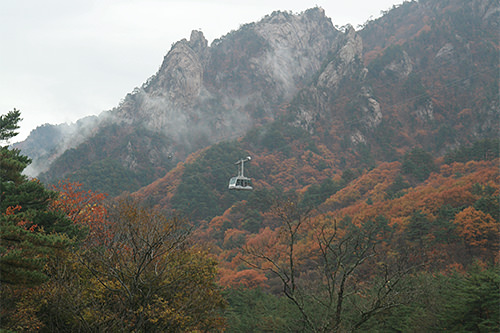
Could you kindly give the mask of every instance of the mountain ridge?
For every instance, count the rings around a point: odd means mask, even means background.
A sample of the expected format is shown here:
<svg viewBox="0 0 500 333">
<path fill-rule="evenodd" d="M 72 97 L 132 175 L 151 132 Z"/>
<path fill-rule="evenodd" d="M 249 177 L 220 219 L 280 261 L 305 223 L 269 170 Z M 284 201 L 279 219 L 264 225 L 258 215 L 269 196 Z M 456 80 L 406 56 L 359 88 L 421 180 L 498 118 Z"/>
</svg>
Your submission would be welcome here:
<svg viewBox="0 0 500 333">
<path fill-rule="evenodd" d="M 104 159 L 112 160 L 131 181 L 136 189 L 150 183 L 181 162 L 192 152 L 211 144 L 259 132 L 256 141 L 279 139 L 272 124 L 276 120 L 305 130 L 315 145 L 324 145 L 331 154 L 338 155 L 334 168 L 371 166 L 377 160 L 395 160 L 416 145 L 441 154 L 454 147 L 478 138 L 494 136 L 499 111 L 494 70 L 499 66 L 493 52 L 498 49 L 494 31 L 498 6 L 492 1 L 477 0 L 471 3 L 464 1 L 424 1 L 404 3 L 385 13 L 384 17 L 368 22 L 359 32 L 348 26 L 341 31 L 336 30 L 321 8 L 310 9 L 298 14 L 275 12 L 254 23 L 247 24 L 208 44 L 201 32 L 193 31 L 189 40 L 184 39 L 174 44 L 156 74 L 131 93 L 94 128 L 94 138 L 76 149 L 72 156 L 67 152 L 57 158 L 48 172 L 40 175 L 43 180 L 68 177 L 83 181 L 91 172 L 93 162 L 105 167 Z M 109 156 L 94 153 L 102 150 L 110 152 Z M 481 28 L 467 30 L 462 25 Z"/>
</svg>

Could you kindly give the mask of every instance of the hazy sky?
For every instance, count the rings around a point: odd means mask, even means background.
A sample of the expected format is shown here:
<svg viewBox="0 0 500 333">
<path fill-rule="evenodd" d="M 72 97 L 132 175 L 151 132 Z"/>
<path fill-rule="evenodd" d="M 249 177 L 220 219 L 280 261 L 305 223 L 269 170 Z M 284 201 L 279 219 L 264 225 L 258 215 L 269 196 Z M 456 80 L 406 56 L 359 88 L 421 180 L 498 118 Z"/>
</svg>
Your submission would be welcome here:
<svg viewBox="0 0 500 333">
<path fill-rule="evenodd" d="M 172 44 L 183 38 L 189 39 L 191 30 L 202 30 L 209 43 L 244 24 L 257 21 L 276 10 L 289 10 L 298 13 L 315 6 L 322 7 L 334 25 L 342 26 L 349 23 L 356 28 L 371 18 L 380 17 L 380 13 L 404 1 L 392 0 L 257 0 L 250 1 L 228 0 L 51 0 L 0 0 L 0 114 L 4 114 L 15 108 L 20 110 L 24 119 L 21 124 L 20 134 L 14 141 L 24 139 L 32 129 L 45 123 L 58 124 L 64 122 L 73 122 L 87 115 L 95 115 L 115 107 L 127 93 L 138 87 L 157 71 Z"/>
</svg>

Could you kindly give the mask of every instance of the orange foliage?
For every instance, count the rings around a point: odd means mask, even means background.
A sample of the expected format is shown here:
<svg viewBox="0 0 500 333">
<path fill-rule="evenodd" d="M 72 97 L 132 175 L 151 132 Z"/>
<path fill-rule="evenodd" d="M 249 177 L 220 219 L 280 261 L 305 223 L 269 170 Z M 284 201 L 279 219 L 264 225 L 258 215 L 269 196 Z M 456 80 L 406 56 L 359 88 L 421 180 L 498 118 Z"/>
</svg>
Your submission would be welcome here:
<svg viewBox="0 0 500 333">
<path fill-rule="evenodd" d="M 367 65 L 373 60 L 378 57 L 382 55 L 382 48 L 379 46 L 377 46 L 373 48 L 373 50 L 366 52 L 364 56 L 364 62 L 365 66 Z"/>
<path fill-rule="evenodd" d="M 244 242 L 245 238 L 248 233 L 248 232 L 242 230 L 236 229 L 229 229 L 225 231 L 223 247 L 227 249 L 230 248 L 242 246 Z"/>
<path fill-rule="evenodd" d="M 137 192 L 135 192 L 132 196 L 138 199 L 142 199 L 154 197 L 154 198 L 158 198 L 158 207 L 169 207 L 170 200 L 171 200 L 177 187 L 180 183 L 182 179 L 182 174 L 185 168 L 183 163 L 179 163 L 176 167 L 170 171 L 162 178 L 158 179 L 149 185 L 141 189 Z"/>
<path fill-rule="evenodd" d="M 249 238 L 247 242 L 247 247 L 262 249 L 273 247 L 273 245 L 277 243 L 279 238 L 279 236 L 277 232 L 272 230 L 268 227 L 265 227 L 260 233 Z"/>
<path fill-rule="evenodd" d="M 385 201 L 376 201 L 373 205 L 364 207 L 370 214 L 364 213 L 361 215 L 372 215 L 370 216 L 383 215 L 392 218 L 409 216 L 413 211 L 418 210 L 424 212 L 431 217 L 444 205 L 449 205 L 453 207 L 468 206 L 479 198 L 471 192 L 473 185 L 477 183 L 491 186 L 498 191 L 499 185 L 499 177 L 498 172 L 494 166 L 496 161 L 489 162 L 481 161 L 482 162 L 456 163 L 450 166 L 442 166 L 440 174 L 434 174 L 424 183 L 411 189 L 408 189 L 405 195 L 396 199 Z M 341 211 L 342 215 L 348 214 L 354 217 L 362 212 L 352 207 L 347 207 Z M 457 174 L 462 174 L 458 178 Z"/>
<path fill-rule="evenodd" d="M 7 207 L 6 212 L 5 211 L 4 215 L 14 215 L 16 211 L 19 211 L 23 208 L 19 205 L 15 205 L 17 206 L 11 206 Z"/>
<path fill-rule="evenodd" d="M 355 180 L 345 188 L 339 191 L 325 202 L 325 207 L 329 208 L 340 207 L 351 205 L 360 200 L 366 200 L 368 197 L 375 201 L 382 201 L 385 197 L 385 191 L 391 184 L 399 171 L 401 163 L 397 162 L 393 162 L 391 163 L 383 163 L 375 169 L 363 175 Z M 356 210 L 352 205 L 350 210 Z"/>
<path fill-rule="evenodd" d="M 243 286 L 247 288 L 267 287 L 266 283 L 268 279 L 262 271 L 258 271 L 254 269 L 246 269 L 239 271 L 235 272 L 230 270 L 224 269 L 220 269 L 221 277 L 219 281 L 219 284 L 224 287 L 234 287 Z"/>
<path fill-rule="evenodd" d="M 75 224 L 82 225 L 89 228 L 89 233 L 88 240 L 97 241 L 98 243 L 103 242 L 111 237 L 108 233 L 109 222 L 107 220 L 107 210 L 104 204 L 106 194 L 82 190 L 82 183 L 71 183 L 67 181 L 61 181 L 53 188 L 60 193 L 59 197 L 51 202 L 50 207 L 51 209 L 64 212 L 70 220 L 72 220 Z"/>
<path fill-rule="evenodd" d="M 318 231 L 322 230 L 327 233 L 334 231 L 331 221 L 339 221 L 346 216 L 350 216 L 353 223 L 359 227 L 367 221 L 382 216 L 386 218 L 395 238 L 403 237 L 414 212 L 418 211 L 425 216 L 431 225 L 437 222 L 441 209 L 446 206 L 458 209 L 465 206 L 471 206 L 482 196 L 472 189 L 478 185 L 492 187 L 497 195 L 500 191 L 500 177 L 497 166 L 499 161 L 475 161 L 441 166 L 440 172 L 434 173 L 424 182 L 403 191 L 401 197 L 388 199 L 386 192 L 401 173 L 401 162 L 383 163 L 354 180 L 327 200 L 320 208 L 324 213 L 312 217 L 310 222 L 301 225 L 300 238 L 295 245 L 294 256 L 297 263 L 305 264 L 308 258 L 314 260 L 311 254 L 317 250 Z M 258 234 L 251 234 L 237 229 L 237 218 L 228 210 L 223 215 L 213 219 L 209 226 L 215 231 L 230 221 L 233 229 L 226 230 L 224 237 L 224 249 L 218 255 L 224 269 L 220 271 L 225 285 L 234 285 L 234 283 L 251 284 L 245 280 L 245 273 L 236 274 L 241 271 L 245 262 L 251 262 L 263 270 L 274 268 L 265 258 L 271 259 L 278 264 L 286 264 L 285 259 L 281 254 L 287 253 L 287 240 L 279 227 L 280 223 L 271 212 L 262 212 L 262 228 Z M 491 216 L 470 207 L 456 215 L 455 222 L 462 238 L 477 251 L 487 251 L 488 256 L 492 249 L 498 247 L 498 226 Z M 455 242 L 449 243 L 438 239 L 432 226 L 425 238 L 430 242 L 444 242 L 433 246 L 425 254 L 430 258 L 434 258 L 442 264 L 443 269 L 457 259 L 464 248 Z M 344 231 L 337 227 L 338 237 L 342 236 Z M 245 251 L 240 251 L 238 247 L 242 241 Z M 393 245 L 386 243 L 389 251 Z M 263 158 L 270 162 L 272 158 Z M 231 276 L 224 277 L 225 273 Z"/>
<path fill-rule="evenodd" d="M 456 215 L 454 222 L 457 226 L 458 233 L 466 243 L 468 246 L 482 248 L 489 247 L 498 248 L 499 230 L 499 224 L 488 214 L 477 210 L 473 207 L 468 207 Z"/>
<path fill-rule="evenodd" d="M 28 231 L 33 232 L 38 228 L 38 224 L 34 224 L 30 221 L 28 220 L 22 219 L 22 215 L 18 215 L 14 218 L 17 222 L 16 225 L 21 227 Z M 11 206 L 7 207 L 6 212 L 2 214 L 5 216 L 12 216 L 16 215 L 16 212 L 20 212 L 23 208 L 19 205 L 15 205 L 17 206 Z"/>
</svg>

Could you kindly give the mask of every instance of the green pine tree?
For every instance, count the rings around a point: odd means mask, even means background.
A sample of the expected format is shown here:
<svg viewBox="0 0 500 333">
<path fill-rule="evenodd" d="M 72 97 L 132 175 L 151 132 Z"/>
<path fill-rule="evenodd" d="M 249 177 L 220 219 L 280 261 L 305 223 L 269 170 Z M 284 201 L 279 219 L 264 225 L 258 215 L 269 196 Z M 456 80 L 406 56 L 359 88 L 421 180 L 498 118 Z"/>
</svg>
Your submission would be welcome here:
<svg viewBox="0 0 500 333">
<path fill-rule="evenodd" d="M 450 286 L 445 294 L 449 299 L 441 314 L 443 325 L 442 330 L 458 332 L 492 332 L 496 331 L 500 325 L 500 273 L 498 267 L 492 267 L 485 269 L 475 264 L 466 276 L 455 275 L 450 278 Z"/>
<path fill-rule="evenodd" d="M 17 149 L 12 149 L 7 145 L 1 145 L 0 150 L 0 283 L 10 285 L 33 285 L 42 282 L 46 279 L 43 269 L 47 259 L 56 251 L 67 246 L 69 237 L 77 236 L 79 232 L 61 212 L 56 212 L 49 209 L 50 200 L 57 196 L 57 192 L 47 190 L 39 181 L 27 177 L 21 173 L 31 161 Z M 16 135 L 20 119 L 20 111 L 15 109 L 7 114 L 0 116 L 0 142 L 5 142 Z"/>
</svg>

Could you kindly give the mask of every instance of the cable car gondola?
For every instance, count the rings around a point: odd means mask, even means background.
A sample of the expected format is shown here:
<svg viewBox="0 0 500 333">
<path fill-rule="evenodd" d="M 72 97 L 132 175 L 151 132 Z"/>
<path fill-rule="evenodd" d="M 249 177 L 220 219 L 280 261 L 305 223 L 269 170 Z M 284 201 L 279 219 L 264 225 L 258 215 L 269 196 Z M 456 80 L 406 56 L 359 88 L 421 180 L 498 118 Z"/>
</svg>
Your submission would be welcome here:
<svg viewBox="0 0 500 333">
<path fill-rule="evenodd" d="M 253 189 L 250 178 L 244 176 L 244 162 L 252 160 L 251 159 L 250 155 L 244 159 L 239 160 L 235 164 L 239 165 L 238 168 L 238 176 L 234 177 L 231 178 L 229 182 L 228 189 L 231 190 L 253 190 Z"/>
</svg>

